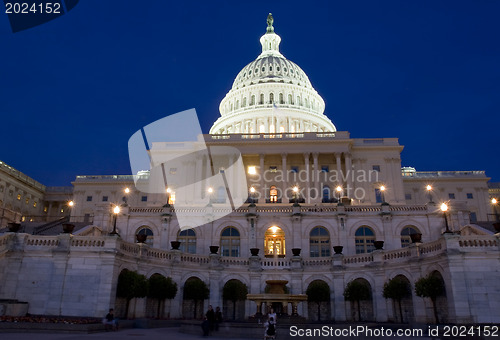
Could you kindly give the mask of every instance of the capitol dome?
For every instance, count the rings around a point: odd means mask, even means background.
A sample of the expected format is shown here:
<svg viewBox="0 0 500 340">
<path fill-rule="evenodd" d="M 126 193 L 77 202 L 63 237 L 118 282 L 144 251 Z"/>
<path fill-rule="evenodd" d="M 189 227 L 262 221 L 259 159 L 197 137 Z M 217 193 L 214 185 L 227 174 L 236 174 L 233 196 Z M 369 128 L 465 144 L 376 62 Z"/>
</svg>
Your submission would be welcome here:
<svg viewBox="0 0 500 340">
<path fill-rule="evenodd" d="M 263 133 L 290 132 L 294 133 L 307 132 L 335 132 L 336 128 L 327 116 L 323 114 L 325 107 L 324 101 L 314 88 L 303 70 L 297 65 L 284 57 L 279 51 L 279 46 L 281 39 L 274 31 L 272 14 L 269 14 L 267 31 L 260 39 L 262 47 L 262 53 L 253 61 L 244 67 L 238 74 L 230 90 L 221 102 L 219 108 L 221 116 L 214 124 L 210 130 L 210 134 L 255 133 Z"/>
</svg>

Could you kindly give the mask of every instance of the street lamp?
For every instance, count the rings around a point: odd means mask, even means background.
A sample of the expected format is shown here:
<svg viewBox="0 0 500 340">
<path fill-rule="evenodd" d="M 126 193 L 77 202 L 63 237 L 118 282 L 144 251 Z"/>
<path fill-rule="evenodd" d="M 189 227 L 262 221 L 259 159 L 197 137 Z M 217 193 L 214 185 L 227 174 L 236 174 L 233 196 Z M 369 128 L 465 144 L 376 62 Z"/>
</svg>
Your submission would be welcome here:
<svg viewBox="0 0 500 340">
<path fill-rule="evenodd" d="M 123 205 L 125 205 L 123 206 L 127 205 L 127 203 L 128 199 L 127 196 L 130 192 L 130 190 L 127 186 L 124 190 L 124 194 L 125 194 L 122 199 L 124 203 Z"/>
<path fill-rule="evenodd" d="M 500 232 L 500 221 L 498 211 L 497 212 L 498 199 L 494 198 L 491 199 L 491 203 L 493 206 L 494 213 L 495 215 L 495 223 L 493 223 L 493 225 L 496 231 L 499 232 Z"/>
<path fill-rule="evenodd" d="M 116 205 L 113 210 L 114 215 L 113 230 L 110 234 L 111 235 L 118 235 L 117 231 L 116 230 L 116 225 L 117 217 L 120 212 L 120 207 L 117 205 Z"/>
<path fill-rule="evenodd" d="M 67 203 L 68 207 L 68 221 L 71 217 L 72 209 L 74 205 L 75 204 L 73 200 L 71 200 Z"/>
<path fill-rule="evenodd" d="M 298 203 L 299 188 L 298 186 L 294 186 L 292 189 L 294 197 L 294 205 L 297 205 Z"/>
<path fill-rule="evenodd" d="M 256 190 L 252 185 L 249 190 L 250 194 L 250 204 L 254 204 L 255 202 L 255 194 Z"/>
<path fill-rule="evenodd" d="M 440 209 L 443 213 L 443 215 L 445 223 L 445 232 L 443 232 L 447 234 L 451 233 L 450 229 L 449 229 L 447 216 L 448 206 L 446 203 L 442 203 L 440 207 Z"/>
<path fill-rule="evenodd" d="M 209 187 L 208 186 L 207 191 L 209 198 L 209 205 L 213 204 L 212 203 L 212 195 L 214 191 L 215 190 L 211 187 Z"/>
<path fill-rule="evenodd" d="M 387 188 L 383 185 L 381 186 L 379 187 L 381 188 L 379 188 L 381 192 L 382 204 L 386 203 L 385 199 L 385 195 L 384 193 L 386 189 Z"/>
<path fill-rule="evenodd" d="M 429 196 L 429 203 L 430 203 L 434 202 L 432 200 L 432 193 L 431 193 L 433 188 L 432 187 L 431 185 L 427 185 L 426 188 L 427 191 Z"/>
<path fill-rule="evenodd" d="M 338 201 L 341 202 L 341 197 L 343 189 L 339 184 L 336 188 L 336 192 L 338 193 Z"/>
</svg>

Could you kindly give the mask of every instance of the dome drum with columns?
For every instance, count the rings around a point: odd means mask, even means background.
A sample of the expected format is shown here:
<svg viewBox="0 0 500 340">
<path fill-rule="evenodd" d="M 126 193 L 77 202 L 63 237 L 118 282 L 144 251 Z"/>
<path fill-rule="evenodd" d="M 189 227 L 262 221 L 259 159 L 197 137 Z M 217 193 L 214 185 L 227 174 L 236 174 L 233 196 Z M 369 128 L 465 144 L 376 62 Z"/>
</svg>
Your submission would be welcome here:
<svg viewBox="0 0 500 340">
<path fill-rule="evenodd" d="M 219 109 L 222 116 L 214 123 L 209 134 L 254 133 L 296 132 L 336 132 L 335 127 L 328 117 L 324 114 L 325 104 L 322 98 L 312 86 L 307 76 L 301 68 L 294 63 L 286 59 L 279 51 L 279 46 L 281 39 L 274 31 L 272 24 L 273 20 L 270 13 L 268 20 L 267 32 L 261 38 L 262 52 L 257 59 L 245 66 L 238 74 L 231 89 L 221 102 Z"/>
</svg>

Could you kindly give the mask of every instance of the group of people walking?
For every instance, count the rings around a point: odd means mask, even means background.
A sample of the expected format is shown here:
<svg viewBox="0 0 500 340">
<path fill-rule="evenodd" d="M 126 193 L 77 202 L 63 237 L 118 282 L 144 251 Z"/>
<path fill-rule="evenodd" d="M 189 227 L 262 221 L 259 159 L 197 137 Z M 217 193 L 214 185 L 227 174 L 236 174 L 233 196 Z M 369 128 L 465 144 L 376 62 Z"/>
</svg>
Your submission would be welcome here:
<svg viewBox="0 0 500 340">
<path fill-rule="evenodd" d="M 202 324 L 203 335 L 206 336 L 210 335 L 213 331 L 218 331 L 219 329 L 219 325 L 222 321 L 222 313 L 220 307 L 216 307 L 215 312 L 210 304 L 206 313 L 203 321 Z"/>
</svg>

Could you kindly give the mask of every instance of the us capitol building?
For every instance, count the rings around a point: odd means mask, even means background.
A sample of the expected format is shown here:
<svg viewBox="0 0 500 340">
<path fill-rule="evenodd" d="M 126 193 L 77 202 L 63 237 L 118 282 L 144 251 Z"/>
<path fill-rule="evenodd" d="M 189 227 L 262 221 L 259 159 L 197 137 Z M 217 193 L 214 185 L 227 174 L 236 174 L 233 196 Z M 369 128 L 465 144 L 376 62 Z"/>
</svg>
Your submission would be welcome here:
<svg viewBox="0 0 500 340">
<path fill-rule="evenodd" d="M 348 131 L 339 131 L 325 114 L 325 103 L 301 68 L 279 52 L 281 38 L 274 32 L 273 19 L 269 15 L 266 33 L 260 38 L 262 53 L 239 72 L 230 90 L 220 103 L 220 117 L 199 141 L 209 149 L 229 147 L 239 150 L 239 174 L 216 167 L 209 157 L 201 156 L 189 162 L 187 175 L 179 168 L 167 165 L 163 170 L 172 178 L 198 173 L 208 175 L 190 187 L 192 197 L 199 197 L 188 202 L 175 185 L 166 186 L 159 192 L 142 192 L 137 181 L 150 178 L 148 170 L 132 175 L 100 176 L 77 176 L 71 190 L 48 189 L 4 164 L 0 173 L 0 206 L 3 210 L 0 239 L 0 298 L 27 302 L 30 314 L 103 316 L 113 305 L 120 316 L 125 314 L 123 300 L 116 297 L 118 277 L 123 270 L 135 271 L 148 277 L 157 274 L 172 278 L 179 289 L 174 299 L 164 306 L 164 314 L 174 318 L 193 318 L 191 302 L 184 299 L 183 289 L 187 281 L 201 280 L 209 287 L 209 295 L 200 311 L 209 305 L 222 307 L 225 317 L 230 318 L 233 304 L 223 298 L 223 288 L 232 279 L 247 285 L 248 300 L 236 302 L 236 317 L 249 318 L 273 306 L 279 313 L 317 320 L 318 305 L 306 302 L 306 292 L 311 283 L 320 281 L 328 286 L 330 294 L 321 306 L 322 319 L 341 321 L 357 321 L 356 304 L 344 298 L 344 289 L 349 282 L 357 281 L 369 287 L 370 295 L 359 305 L 362 321 L 398 321 L 397 305 L 382 295 L 384 283 L 397 276 L 411 285 L 411 294 L 402 300 L 403 322 L 434 322 L 431 299 L 416 296 L 414 286 L 419 278 L 431 275 L 443 281 L 445 290 L 437 300 L 439 321 L 462 323 L 500 323 L 500 253 L 499 236 L 481 222 L 494 221 L 487 178 L 483 171 L 449 171 L 421 172 L 409 167 L 402 167 L 400 155 L 403 149 L 396 138 L 351 138 Z M 233 198 L 225 186 L 210 186 L 207 177 L 223 174 L 229 184 L 246 180 L 243 204 L 227 205 Z M 135 316 L 149 316 L 155 308 L 151 299 L 139 298 L 129 305 Z M 269 285 L 280 280 L 284 286 L 280 296 L 269 294 Z M 6 222 L 21 222 L 21 228 L 17 233 L 6 231 Z M 61 223 L 68 221 L 76 227 L 72 232 L 62 233 Z M 200 222 L 195 225 L 180 224 L 177 215 Z M 73 207 L 65 206 L 70 199 Z"/>
</svg>

